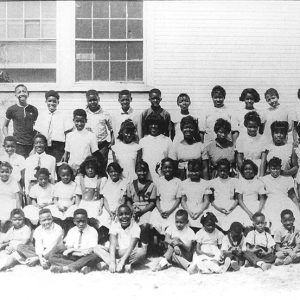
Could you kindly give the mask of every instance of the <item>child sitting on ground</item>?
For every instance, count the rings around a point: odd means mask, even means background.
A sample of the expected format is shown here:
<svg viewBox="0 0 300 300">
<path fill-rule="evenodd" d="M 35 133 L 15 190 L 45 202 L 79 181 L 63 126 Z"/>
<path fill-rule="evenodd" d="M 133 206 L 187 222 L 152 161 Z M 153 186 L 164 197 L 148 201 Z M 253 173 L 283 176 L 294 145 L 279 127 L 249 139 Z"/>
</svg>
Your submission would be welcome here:
<svg viewBox="0 0 300 300">
<path fill-rule="evenodd" d="M 188 214 L 186 210 L 181 209 L 176 212 L 175 219 L 175 224 L 170 225 L 167 229 L 165 235 L 165 242 L 168 246 L 168 248 L 162 259 L 160 259 L 153 271 L 159 271 L 168 267 L 173 263 L 186 270 L 187 270 L 192 261 L 194 244 L 195 238 L 196 240 L 195 234 L 192 229 L 188 225 Z"/>
<path fill-rule="evenodd" d="M 279 229 L 275 231 L 274 238 L 276 244 L 275 248 L 276 252 L 275 254 L 276 256 L 275 265 L 287 265 L 293 263 L 300 263 L 300 230 L 295 228 L 294 223 L 295 219 L 292 210 L 286 209 L 281 212 L 281 222 L 283 226 Z"/>
<path fill-rule="evenodd" d="M 271 235 L 267 232 L 266 223 L 264 214 L 257 212 L 252 216 L 254 229 L 248 233 L 244 241 L 243 249 L 245 258 L 252 266 L 256 266 L 260 267 L 264 271 L 265 271 L 271 268 L 271 264 L 275 262 L 274 248 L 275 244 L 274 240 Z"/>
<path fill-rule="evenodd" d="M 133 266 L 140 264 L 144 261 L 146 254 L 147 249 L 145 247 L 137 248 L 138 241 L 140 237 L 140 229 L 138 225 L 133 221 L 132 216 L 132 212 L 129 206 L 123 204 L 118 207 L 117 214 L 118 221 L 113 224 L 110 229 L 110 244 L 109 249 L 100 245 L 94 248 L 94 252 L 104 261 L 104 266 L 109 266 L 109 270 L 111 273 L 120 272 L 124 271 L 130 273 Z"/>
<path fill-rule="evenodd" d="M 12 226 L 6 233 L 0 236 L 0 271 L 2 271 L 12 267 L 19 262 L 17 259 L 19 256 L 16 251 L 19 244 L 26 244 L 30 241 L 31 235 L 31 230 L 25 223 L 25 217 L 24 213 L 21 209 L 17 208 L 11 211 L 10 219 Z"/>
</svg>

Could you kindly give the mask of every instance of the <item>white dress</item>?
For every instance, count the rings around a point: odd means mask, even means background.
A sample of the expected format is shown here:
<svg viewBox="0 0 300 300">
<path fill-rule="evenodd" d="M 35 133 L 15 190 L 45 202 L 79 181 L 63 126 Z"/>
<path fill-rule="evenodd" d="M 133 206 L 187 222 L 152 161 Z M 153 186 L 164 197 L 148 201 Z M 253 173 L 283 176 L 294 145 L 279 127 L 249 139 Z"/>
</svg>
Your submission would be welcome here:
<svg viewBox="0 0 300 300">
<path fill-rule="evenodd" d="M 12 209 L 16 208 L 17 199 L 16 198 L 16 193 L 20 192 L 20 188 L 17 182 L 18 181 L 13 180 L 13 178 L 9 178 L 8 181 L 4 182 L 1 179 L 0 182 L 0 219 L 1 221 L 5 221 L 10 219 L 10 214 Z"/>
<path fill-rule="evenodd" d="M 117 139 L 116 144 L 112 146 L 112 151 L 114 151 L 117 160 L 120 165 L 123 169 L 123 174 L 126 179 L 130 182 L 137 178 L 135 172 L 135 167 L 137 155 L 138 150 L 140 149 L 140 145 L 134 142 L 127 144 Z"/>
<path fill-rule="evenodd" d="M 270 161 L 271 158 L 276 157 L 280 158 L 282 161 L 282 169 L 285 170 L 289 170 L 291 167 L 291 160 L 293 148 L 293 145 L 288 143 L 280 146 L 277 146 L 272 143 L 267 147 L 268 152 L 267 155 L 267 161 Z"/>
<path fill-rule="evenodd" d="M 264 211 L 267 218 L 271 223 L 271 231 L 273 232 L 282 226 L 281 221 L 280 215 L 281 211 L 285 209 L 289 209 L 293 211 L 295 219 L 295 226 L 298 227 L 300 226 L 300 212 L 298 208 L 294 202 L 288 197 L 288 191 L 294 187 L 294 181 L 292 177 L 280 176 L 276 178 L 272 177 L 270 174 L 260 178 L 262 179 L 267 193 L 267 198 Z"/>
<path fill-rule="evenodd" d="M 160 198 L 160 206 L 162 211 L 166 211 L 171 209 L 174 205 L 176 199 L 181 197 L 181 182 L 178 178 L 174 178 L 168 181 L 164 177 L 160 177 L 158 181 L 157 188 L 157 194 Z M 166 219 L 163 219 L 156 206 L 151 214 L 150 223 L 156 230 L 162 234 L 164 234 L 166 228 L 171 224 L 175 223 L 175 214 L 178 209 L 177 207 L 172 214 Z"/>
<path fill-rule="evenodd" d="M 182 195 L 185 195 L 187 199 L 186 204 L 187 202 L 188 209 L 192 211 L 193 212 L 199 212 L 202 208 L 204 203 L 203 199 L 204 195 L 206 195 L 211 194 L 211 190 L 208 187 L 208 181 L 201 179 L 200 182 L 194 182 L 189 178 L 182 182 Z M 198 217 L 198 218 L 194 220 L 190 217 L 189 218 L 189 225 L 193 227 L 200 228 L 203 226 L 200 224 L 200 220 L 201 216 Z"/>
</svg>

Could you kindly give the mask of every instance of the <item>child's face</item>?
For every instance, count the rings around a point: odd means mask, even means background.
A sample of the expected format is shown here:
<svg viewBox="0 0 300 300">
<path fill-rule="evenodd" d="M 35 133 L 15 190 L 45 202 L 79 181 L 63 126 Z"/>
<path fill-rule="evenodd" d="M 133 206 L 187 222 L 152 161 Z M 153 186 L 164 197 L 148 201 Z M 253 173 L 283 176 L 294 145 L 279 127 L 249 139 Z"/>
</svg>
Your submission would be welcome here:
<svg viewBox="0 0 300 300">
<path fill-rule="evenodd" d="M 185 124 L 182 128 L 182 132 L 185 139 L 191 139 L 193 138 L 195 133 L 195 129 L 193 125 L 191 124 Z"/>
<path fill-rule="evenodd" d="M 214 106 L 214 107 L 219 108 L 223 107 L 224 105 L 225 98 L 223 96 L 220 92 L 217 92 L 213 94 L 212 98 Z"/>
<path fill-rule="evenodd" d="M 35 137 L 34 144 L 34 148 L 36 152 L 36 153 L 40 154 L 44 152 L 45 151 L 46 143 L 45 145 L 45 140 L 43 138 L 37 137 L 36 139 Z"/>
<path fill-rule="evenodd" d="M 208 221 L 210 222 L 206 222 L 203 226 L 205 231 L 209 233 L 212 233 L 215 229 L 215 223 Z"/>
<path fill-rule="evenodd" d="M 59 101 L 56 97 L 52 96 L 50 96 L 46 99 L 46 103 L 49 111 L 52 113 L 55 111 L 56 111 L 57 107 L 59 103 Z"/>
<path fill-rule="evenodd" d="M 155 107 L 159 107 L 160 105 L 160 103 L 162 99 L 157 93 L 153 92 L 151 94 L 150 92 L 149 99 L 149 100 L 151 104 L 151 106 Z"/>
<path fill-rule="evenodd" d="M 90 164 L 87 164 L 85 168 L 85 170 L 87 177 L 92 178 L 94 178 L 96 176 L 96 172 L 95 167 Z"/>
<path fill-rule="evenodd" d="M 247 134 L 252 137 L 258 136 L 257 135 L 259 127 L 257 123 L 254 121 L 249 121 L 247 125 Z"/>
<path fill-rule="evenodd" d="M 149 125 L 149 132 L 151 136 L 158 136 L 160 133 L 160 129 L 158 124 L 153 124 Z"/>
<path fill-rule="evenodd" d="M 124 143 L 128 144 L 132 142 L 135 138 L 135 137 L 134 133 L 130 130 L 124 130 L 123 133 L 123 139 Z"/>
<path fill-rule="evenodd" d="M 282 130 L 275 130 L 272 135 L 273 141 L 275 145 L 284 145 L 286 140 L 286 135 L 284 131 Z"/>
<path fill-rule="evenodd" d="M 83 130 L 87 121 L 85 117 L 81 116 L 75 116 L 73 120 L 74 122 L 74 124 L 77 130 L 79 131 Z"/>
<path fill-rule="evenodd" d="M 121 175 L 118 171 L 111 167 L 108 170 L 108 174 L 113 182 L 116 182 L 120 179 Z"/>
<path fill-rule="evenodd" d="M 15 153 L 16 149 L 16 145 L 15 142 L 11 141 L 6 141 L 4 144 L 4 149 L 9 156 Z"/>
<path fill-rule="evenodd" d="M 20 86 L 16 89 L 15 93 L 15 97 L 16 96 L 18 100 L 20 105 L 22 106 L 26 106 L 27 104 L 27 99 L 29 95 L 29 94 L 26 87 L 24 86 Z"/>
<path fill-rule="evenodd" d="M 53 222 L 53 218 L 51 214 L 51 213 L 46 212 L 48 213 L 44 213 L 39 216 L 39 221 L 41 225 L 44 229 L 48 229 L 52 226 Z"/>
<path fill-rule="evenodd" d="M 83 231 L 87 226 L 87 221 L 88 221 L 86 216 L 83 214 L 78 214 L 74 216 L 74 223 L 80 231 Z"/>
<path fill-rule="evenodd" d="M 136 171 L 137 176 L 138 180 L 142 181 L 146 179 L 147 177 L 148 172 L 147 171 L 146 169 L 142 167 L 138 167 Z"/>
<path fill-rule="evenodd" d="M 41 187 L 46 187 L 49 182 L 49 176 L 45 174 L 40 174 L 38 177 L 38 182 Z"/>
<path fill-rule="evenodd" d="M 270 169 L 270 173 L 273 178 L 276 178 L 280 175 L 281 171 L 281 167 L 279 166 L 270 166 L 269 169 Z"/>
<path fill-rule="evenodd" d="M 97 110 L 99 107 L 99 96 L 95 95 L 90 95 L 88 96 L 87 97 L 87 104 L 89 109 L 93 111 Z"/>
<path fill-rule="evenodd" d="M 247 93 L 247 94 L 244 101 L 245 101 L 245 105 L 246 109 L 253 109 L 255 101 L 254 102 L 254 97 L 251 93 Z"/>
<path fill-rule="evenodd" d="M 117 212 L 118 219 L 120 223 L 123 228 L 127 228 L 130 224 L 132 216 L 132 213 L 130 209 L 125 207 L 122 207 L 118 209 L 118 214 Z"/>
<path fill-rule="evenodd" d="M 279 104 L 279 100 L 276 95 L 268 94 L 265 97 L 266 101 L 272 108 L 276 108 Z"/>
<path fill-rule="evenodd" d="M 121 95 L 118 100 L 121 106 L 122 110 L 126 112 L 127 111 L 129 110 L 131 101 L 132 101 L 132 98 L 128 95 Z"/>
<path fill-rule="evenodd" d="M 219 141 L 223 141 L 227 139 L 228 134 L 225 130 L 224 128 L 220 128 L 216 133 L 218 142 Z"/>
<path fill-rule="evenodd" d="M 262 216 L 258 217 L 256 217 L 253 221 L 254 228 L 260 233 L 262 233 L 265 229 L 266 225 L 265 218 Z"/>
<path fill-rule="evenodd" d="M 172 163 L 167 161 L 168 162 L 166 162 L 162 165 L 161 170 L 166 179 L 171 178 L 173 177 L 174 169 L 173 165 Z"/>
<path fill-rule="evenodd" d="M 255 175 L 255 173 L 252 165 L 250 164 L 246 164 L 244 168 L 244 174 L 243 174 L 245 179 L 253 179 Z"/>
<path fill-rule="evenodd" d="M 24 224 L 25 219 L 24 218 L 23 216 L 19 214 L 16 214 L 12 216 L 11 221 L 14 228 L 17 229 L 21 228 Z"/>
<path fill-rule="evenodd" d="M 237 233 L 233 231 L 230 231 L 230 235 L 233 241 L 234 240 L 235 241 L 240 239 L 241 238 L 241 234 Z"/>
<path fill-rule="evenodd" d="M 71 181 L 72 177 L 72 176 L 69 170 L 67 169 L 63 169 L 60 171 L 60 175 L 59 173 L 62 182 L 65 184 L 67 184 Z"/>
<path fill-rule="evenodd" d="M 194 169 L 188 168 L 188 173 L 191 180 L 192 181 L 199 181 L 200 179 L 200 170 L 196 169 Z"/>
<path fill-rule="evenodd" d="M 283 215 L 281 219 L 281 223 L 283 224 L 284 228 L 288 230 L 289 231 L 293 228 L 295 219 L 292 214 L 286 213 L 288 214 Z"/>
<path fill-rule="evenodd" d="M 11 173 L 12 170 L 9 168 L 5 166 L 1 166 L 3 167 L 0 167 L 0 177 L 3 182 L 4 182 L 8 181 L 9 177 L 10 177 Z"/>
<path fill-rule="evenodd" d="M 189 106 L 190 106 L 191 102 L 189 98 L 185 96 L 181 96 L 183 97 L 179 97 L 177 101 L 177 105 L 179 106 L 182 111 L 188 110 Z"/>
<path fill-rule="evenodd" d="M 176 216 L 175 219 L 175 224 L 177 229 L 180 230 L 180 231 L 184 229 L 188 222 L 188 219 L 184 216 Z"/>
<path fill-rule="evenodd" d="M 227 166 L 223 165 L 220 165 L 218 168 L 218 176 L 223 179 L 227 179 L 229 175 L 229 171 Z"/>
</svg>

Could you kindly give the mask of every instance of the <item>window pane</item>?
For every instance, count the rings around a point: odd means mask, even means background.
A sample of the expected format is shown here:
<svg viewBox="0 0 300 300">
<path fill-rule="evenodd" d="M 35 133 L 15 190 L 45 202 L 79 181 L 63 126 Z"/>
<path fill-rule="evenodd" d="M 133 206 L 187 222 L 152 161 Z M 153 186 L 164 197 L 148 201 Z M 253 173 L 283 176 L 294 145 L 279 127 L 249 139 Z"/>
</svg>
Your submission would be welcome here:
<svg viewBox="0 0 300 300">
<path fill-rule="evenodd" d="M 101 20 L 97 19 L 93 21 L 93 30 L 94 38 L 97 39 L 109 38 L 109 20 Z"/>
<path fill-rule="evenodd" d="M 92 1 L 76 1 L 76 17 L 81 18 L 91 18 L 92 16 Z"/>
<path fill-rule="evenodd" d="M 109 63 L 107 62 L 94 62 L 94 80 L 103 80 L 108 81 L 109 79 Z"/>
<path fill-rule="evenodd" d="M 41 1 L 42 14 L 42 18 L 56 18 L 56 1 Z"/>
<path fill-rule="evenodd" d="M 40 1 L 24 1 L 25 9 L 25 19 L 28 18 L 34 18 L 39 19 L 40 17 Z"/>
<path fill-rule="evenodd" d="M 113 18 L 126 18 L 126 1 L 111 1 L 110 4 L 110 17 Z"/>
<path fill-rule="evenodd" d="M 143 16 L 143 5 L 142 1 L 128 1 L 127 7 L 128 11 L 128 18 L 142 18 Z"/>
<path fill-rule="evenodd" d="M 108 18 L 109 16 L 109 2 L 107 1 L 94 1 L 93 6 L 93 17 L 96 18 Z"/>
<path fill-rule="evenodd" d="M 7 4 L 7 17 L 10 18 L 22 18 L 23 16 L 23 3 L 22 1 L 16 2 L 8 1 Z"/>
<path fill-rule="evenodd" d="M 87 80 L 92 80 L 92 62 L 78 61 L 76 61 L 76 81 Z"/>
<path fill-rule="evenodd" d="M 131 42 L 127 43 L 127 59 L 130 60 L 135 60 L 139 59 L 142 60 L 143 58 L 143 43 L 141 42 Z"/>
<path fill-rule="evenodd" d="M 92 38 L 92 21 L 91 19 L 85 20 L 87 19 L 77 19 L 76 22 L 76 38 Z"/>
<path fill-rule="evenodd" d="M 4 64 L 6 61 L 6 44 L 2 43 L 0 45 L 0 63 Z"/>
<path fill-rule="evenodd" d="M 141 62 L 128 62 L 128 66 L 127 64 L 128 70 L 127 68 L 128 76 L 128 80 L 138 81 L 142 81 L 143 75 L 143 63 Z"/>
<path fill-rule="evenodd" d="M 124 62 L 111 62 L 110 65 L 111 70 L 110 71 L 110 79 L 114 81 L 125 81 L 126 79 L 126 63 Z"/>
<path fill-rule="evenodd" d="M 6 18 L 6 3 L 4 2 L 0 2 L 0 18 Z"/>
<path fill-rule="evenodd" d="M 56 61 L 56 43 L 54 42 L 50 42 L 48 43 L 42 43 L 41 46 L 41 62 L 44 63 L 55 63 Z"/>
<path fill-rule="evenodd" d="M 91 60 L 93 59 L 92 48 L 93 43 L 91 42 L 76 42 L 76 59 L 79 60 Z"/>
<path fill-rule="evenodd" d="M 40 45 L 38 44 L 29 44 L 24 47 L 24 63 L 39 63 L 40 61 Z"/>
<path fill-rule="evenodd" d="M 41 26 L 41 37 L 44 38 L 55 38 L 56 36 L 56 22 L 51 20 L 43 20 Z"/>
<path fill-rule="evenodd" d="M 124 20 L 112 20 L 111 19 L 110 38 L 115 39 L 125 39 L 126 37 L 126 21 Z"/>
<path fill-rule="evenodd" d="M 108 60 L 109 58 L 109 43 L 107 42 L 95 42 L 93 46 L 93 51 L 95 56 L 95 60 Z"/>
<path fill-rule="evenodd" d="M 56 80 L 56 70 L 54 69 L 5 69 L 5 71 L 9 76 L 10 79 L 16 82 L 55 82 Z"/>
<path fill-rule="evenodd" d="M 22 38 L 24 37 L 23 30 L 23 22 L 19 20 L 10 20 L 12 21 L 8 21 L 7 27 L 8 25 L 7 32 L 7 37 L 10 38 Z"/>
<path fill-rule="evenodd" d="M 23 45 L 17 45 L 19 44 L 14 45 L 12 44 L 8 44 L 6 48 L 7 50 L 7 63 L 23 63 Z"/>
<path fill-rule="evenodd" d="M 128 33 L 127 37 L 130 38 L 142 38 L 143 36 L 143 24 L 142 20 L 128 20 Z"/>
<path fill-rule="evenodd" d="M 40 36 L 40 21 L 38 20 L 33 20 L 31 21 L 25 21 L 25 38 L 39 38 Z"/>
<path fill-rule="evenodd" d="M 6 22 L 4 20 L 0 20 L 0 35 L 1 39 L 5 39 L 6 37 Z"/>
<path fill-rule="evenodd" d="M 111 60 L 126 60 L 126 42 L 112 42 L 110 45 L 110 49 L 111 57 L 110 55 Z"/>
</svg>

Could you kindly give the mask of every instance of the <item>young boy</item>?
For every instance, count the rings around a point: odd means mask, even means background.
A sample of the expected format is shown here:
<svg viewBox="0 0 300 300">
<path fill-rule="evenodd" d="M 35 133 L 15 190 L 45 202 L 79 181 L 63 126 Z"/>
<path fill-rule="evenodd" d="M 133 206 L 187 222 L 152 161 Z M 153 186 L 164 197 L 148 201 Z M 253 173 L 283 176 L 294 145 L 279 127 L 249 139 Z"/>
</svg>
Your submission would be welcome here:
<svg viewBox="0 0 300 300">
<path fill-rule="evenodd" d="M 35 124 L 34 129 L 38 132 L 44 135 L 47 139 L 47 146 L 46 153 L 55 157 L 57 162 L 61 162 L 60 161 L 64 153 L 65 143 L 65 135 L 73 129 L 73 123 L 65 115 L 62 111 L 58 110 L 57 109 L 59 102 L 59 95 L 55 90 L 51 90 L 45 93 L 46 103 L 48 111 L 44 111 L 40 113 Z"/>
<path fill-rule="evenodd" d="M 271 264 L 275 262 L 274 248 L 275 244 L 274 240 L 270 234 L 266 230 L 266 223 L 264 214 L 257 212 L 252 216 L 253 222 L 254 230 L 250 231 L 247 235 L 244 241 L 243 249 L 245 258 L 252 266 L 256 266 L 260 267 L 264 271 L 265 271 L 271 268 Z"/>
<path fill-rule="evenodd" d="M 73 221 L 76 227 L 71 228 L 68 232 L 65 238 L 65 245 L 55 253 L 54 250 L 48 259 L 51 265 L 50 270 L 55 273 L 74 272 L 79 270 L 83 273 L 86 274 L 90 272 L 92 267 L 95 267 L 99 259 L 97 255 L 93 253 L 93 249 L 98 243 L 98 235 L 97 230 L 87 224 L 88 218 L 87 211 L 83 209 L 78 209 L 74 211 L 73 217 Z"/>
<path fill-rule="evenodd" d="M 300 263 L 300 231 L 294 227 L 294 223 L 295 219 L 292 210 L 286 209 L 281 212 L 281 222 L 283 226 L 279 229 L 275 231 L 274 238 L 276 244 L 275 248 L 276 252 L 275 254 L 276 256 L 275 265 L 287 265 L 293 263 Z"/>
<path fill-rule="evenodd" d="M 175 219 L 175 223 L 168 227 L 165 234 L 165 243 L 167 243 L 168 247 L 167 251 L 154 269 L 153 271 L 158 271 L 163 269 L 169 266 L 173 263 L 186 270 L 187 270 L 191 263 L 193 255 L 194 242 L 196 239 L 195 233 L 193 231 L 188 225 L 188 214 L 186 210 L 181 209 L 176 212 Z"/>
<path fill-rule="evenodd" d="M 108 159 L 108 155 L 110 147 L 114 144 L 114 135 L 111 118 L 110 114 L 104 111 L 99 104 L 100 98 L 98 92 L 95 90 L 90 90 L 86 92 L 87 106 L 86 112 L 87 114 L 87 124 L 86 128 L 91 130 L 95 134 L 97 138 L 99 153 L 101 157 L 101 162 L 106 170 Z"/>
<path fill-rule="evenodd" d="M 137 248 L 137 244 L 140 237 L 140 228 L 132 219 L 132 212 L 128 205 L 123 204 L 119 206 L 117 213 L 118 222 L 114 223 L 110 229 L 110 244 L 109 249 L 99 245 L 100 246 L 95 247 L 94 252 L 96 254 L 104 261 L 104 264 L 109 266 L 109 270 L 111 273 L 120 272 L 124 270 L 129 273 L 132 271 L 131 266 L 135 265 L 140 264 L 144 261 L 146 255 L 147 249 L 146 247 Z"/>
<path fill-rule="evenodd" d="M 171 118 L 169 112 L 168 112 L 160 106 L 160 102 L 162 101 L 161 95 L 161 91 L 158 89 L 153 89 L 149 91 L 149 100 L 151 104 L 151 107 L 145 110 L 141 115 L 142 137 L 143 137 L 148 134 L 149 134 L 146 122 L 147 118 L 151 115 L 160 115 L 163 119 L 165 124 L 162 134 L 167 135 L 165 136 L 170 136 L 171 131 L 172 127 L 171 122 Z"/>
<path fill-rule="evenodd" d="M 125 120 L 130 119 L 132 120 L 134 124 L 137 131 L 138 138 L 140 139 L 141 137 L 141 129 L 140 118 L 139 114 L 135 112 L 133 108 L 130 105 L 132 101 L 131 91 L 127 90 L 123 90 L 119 92 L 118 97 L 118 101 L 121 105 L 121 109 L 116 113 L 112 115 L 112 119 L 113 131 L 117 135 L 118 135 L 121 125 Z"/>
<path fill-rule="evenodd" d="M 38 226 L 34 232 L 33 237 L 35 241 L 35 246 L 32 244 L 24 245 L 20 245 L 17 247 L 17 251 L 21 258 L 20 262 L 29 266 L 34 266 L 39 262 L 44 269 L 49 269 L 49 261 L 48 261 L 51 251 L 55 251 L 55 247 L 62 247 L 63 235 L 64 234 L 62 229 L 60 226 L 53 222 L 53 218 L 50 210 L 46 208 L 39 210 L 39 220 L 40 226 Z"/>
<path fill-rule="evenodd" d="M 87 156 L 94 154 L 98 151 L 97 139 L 94 133 L 89 131 L 85 127 L 87 120 L 87 114 L 85 110 L 81 109 L 76 109 L 73 113 L 73 119 L 75 126 L 75 130 L 67 134 L 66 138 L 65 153 L 62 160 L 68 163 L 74 169 L 75 173 L 78 171 L 80 164 L 84 161 Z"/>
<path fill-rule="evenodd" d="M 20 209 L 16 208 L 11 211 L 10 219 L 12 226 L 6 233 L 0 236 L 0 271 L 13 267 L 14 265 L 18 263 L 19 256 L 16 251 L 18 246 L 27 244 L 30 240 L 31 236 L 31 230 L 25 223 L 25 219 L 24 212 Z"/>
<path fill-rule="evenodd" d="M 13 121 L 13 135 L 16 140 L 16 153 L 21 155 L 27 158 L 33 147 L 33 138 L 35 134 L 33 127 L 36 120 L 38 116 L 38 112 L 37 108 L 27 103 L 27 99 L 29 95 L 26 85 L 20 84 L 15 87 L 15 95 L 18 100 L 18 103 L 11 106 L 7 109 L 6 114 L 6 118 L 4 122 L 3 129 L 4 136 L 8 136 L 8 127 L 11 120 Z"/>
</svg>

